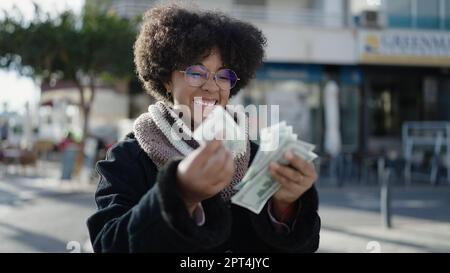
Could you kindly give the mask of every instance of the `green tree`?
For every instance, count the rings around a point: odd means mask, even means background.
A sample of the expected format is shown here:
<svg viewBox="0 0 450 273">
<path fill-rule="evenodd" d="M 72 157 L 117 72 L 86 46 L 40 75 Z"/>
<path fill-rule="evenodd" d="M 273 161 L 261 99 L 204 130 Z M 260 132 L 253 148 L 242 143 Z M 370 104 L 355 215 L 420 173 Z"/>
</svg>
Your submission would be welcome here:
<svg viewBox="0 0 450 273">
<path fill-rule="evenodd" d="M 83 114 L 82 143 L 89 134 L 89 118 L 93 101 L 95 97 L 96 83 L 99 79 L 113 84 L 119 82 L 129 81 L 134 76 L 133 69 L 133 43 L 136 36 L 137 20 L 130 20 L 119 17 L 112 13 L 105 13 L 95 9 L 89 8 L 84 9 L 80 17 L 70 11 L 66 11 L 52 17 L 47 13 L 43 13 L 37 5 L 35 5 L 35 17 L 29 22 L 25 22 L 19 11 L 14 16 L 5 12 L 0 20 L 0 67 L 15 70 L 21 74 L 33 78 L 38 84 L 55 82 L 60 80 L 71 81 L 76 85 L 80 96 L 80 109 Z M 90 91 L 90 96 L 86 96 L 86 90 Z"/>
</svg>

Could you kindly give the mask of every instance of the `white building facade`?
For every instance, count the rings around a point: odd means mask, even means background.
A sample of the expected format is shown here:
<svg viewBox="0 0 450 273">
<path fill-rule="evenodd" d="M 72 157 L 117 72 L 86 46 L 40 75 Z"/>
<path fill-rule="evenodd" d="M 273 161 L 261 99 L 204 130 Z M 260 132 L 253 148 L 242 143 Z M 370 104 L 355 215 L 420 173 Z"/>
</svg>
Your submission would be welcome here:
<svg viewBox="0 0 450 273">
<path fill-rule="evenodd" d="M 343 152 L 356 153 L 365 156 L 373 150 L 394 149 L 400 147 L 401 126 L 405 121 L 450 120 L 450 84 L 448 74 L 450 63 L 450 0 L 397 0 L 393 1 L 381 0 L 225 0 L 219 1 L 197 0 L 193 2 L 198 8 L 219 10 L 239 19 L 253 23 L 266 35 L 268 43 L 264 65 L 257 73 L 256 79 L 233 100 L 240 103 L 271 104 L 280 104 L 280 118 L 285 119 L 295 127 L 300 137 L 317 145 L 319 151 L 323 151 L 325 124 L 324 119 L 323 92 L 326 81 L 335 80 L 339 87 L 339 102 L 340 126 Z M 108 6 L 120 15 L 128 17 L 135 16 L 160 1 L 128 0 L 110 0 Z"/>
</svg>

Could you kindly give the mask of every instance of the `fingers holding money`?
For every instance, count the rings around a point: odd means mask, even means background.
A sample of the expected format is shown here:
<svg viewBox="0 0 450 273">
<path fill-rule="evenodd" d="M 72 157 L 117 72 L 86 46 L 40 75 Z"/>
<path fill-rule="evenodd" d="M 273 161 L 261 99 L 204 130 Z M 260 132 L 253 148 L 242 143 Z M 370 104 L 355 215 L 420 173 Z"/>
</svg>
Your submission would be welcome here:
<svg viewBox="0 0 450 273">
<path fill-rule="evenodd" d="M 281 165 L 275 162 L 272 162 L 270 165 L 274 173 L 280 175 L 288 180 L 290 180 L 294 182 L 301 182 L 302 178 L 303 180 L 303 175 L 297 171 L 290 167 Z"/>
<path fill-rule="evenodd" d="M 281 185 L 280 189 L 275 193 L 274 198 L 284 203 L 291 203 L 298 199 L 301 195 L 309 189 L 317 179 L 317 175 L 313 164 L 306 161 L 291 152 L 287 152 L 284 157 L 288 162 L 290 166 L 283 166 L 276 162 L 272 162 L 270 165 L 270 169 L 273 179 Z"/>
<path fill-rule="evenodd" d="M 267 201 L 272 198 L 275 210 L 281 209 L 290 205 L 298 199 L 303 193 L 309 189 L 317 178 L 317 175 L 313 164 L 309 163 L 318 156 L 313 152 L 315 145 L 299 140 L 297 134 L 294 135 L 292 126 L 287 126 L 285 122 L 282 122 L 261 130 L 261 144 L 253 161 L 241 182 L 235 187 L 238 191 L 232 198 L 232 203 L 239 205 L 246 208 L 255 213 L 260 213 Z M 269 165 L 272 162 L 278 163 L 273 165 Z M 285 155 L 285 151 L 291 151 Z"/>
<path fill-rule="evenodd" d="M 234 162 L 232 153 L 224 147 L 222 147 L 216 151 L 216 154 L 212 156 L 210 160 L 206 164 L 204 168 L 206 172 L 205 175 L 211 177 L 216 183 L 220 183 L 225 180 L 230 181 L 232 176 L 234 173 Z"/>
<path fill-rule="evenodd" d="M 289 165 L 308 178 L 309 178 L 313 181 L 317 180 L 317 174 L 313 163 L 309 162 L 298 156 L 290 151 L 288 151 L 284 154 L 284 158 L 289 162 Z"/>
<path fill-rule="evenodd" d="M 285 190 L 290 195 L 296 195 L 291 198 L 295 200 L 297 196 L 296 192 L 299 192 L 303 186 L 301 183 L 304 178 L 304 176 L 298 172 L 289 167 L 280 165 L 280 164 L 273 162 L 270 165 L 272 178 L 276 181 L 281 185 L 281 190 Z"/>
<path fill-rule="evenodd" d="M 223 144 L 221 140 L 214 139 L 198 149 L 198 155 L 194 160 L 195 164 L 199 166 L 205 166 L 205 165 L 209 160 L 219 149 L 223 148 Z"/>
<path fill-rule="evenodd" d="M 202 146 L 190 154 L 179 163 L 177 170 L 177 183 L 181 193 L 190 213 L 197 203 L 211 197 L 219 192 L 230 183 L 234 172 L 234 162 L 232 154 L 225 148 L 220 140 L 214 140 Z"/>
</svg>

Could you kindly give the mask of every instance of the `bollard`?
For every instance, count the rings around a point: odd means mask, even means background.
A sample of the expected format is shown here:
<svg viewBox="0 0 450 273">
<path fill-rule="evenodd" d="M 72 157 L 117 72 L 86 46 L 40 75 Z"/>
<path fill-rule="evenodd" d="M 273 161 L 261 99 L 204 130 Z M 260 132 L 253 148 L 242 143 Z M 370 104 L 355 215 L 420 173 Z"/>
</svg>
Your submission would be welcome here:
<svg viewBox="0 0 450 273">
<path fill-rule="evenodd" d="M 74 170 L 76 157 L 78 152 L 77 148 L 73 146 L 70 146 L 64 150 L 62 156 L 62 162 L 61 180 L 69 180 L 73 177 L 72 176 Z"/>
<path fill-rule="evenodd" d="M 390 173 L 390 169 L 385 168 L 385 162 L 384 158 L 379 158 L 377 164 L 378 162 L 378 177 L 380 181 L 380 205 L 383 227 L 387 229 L 391 229 L 391 197 L 389 181 Z"/>
</svg>

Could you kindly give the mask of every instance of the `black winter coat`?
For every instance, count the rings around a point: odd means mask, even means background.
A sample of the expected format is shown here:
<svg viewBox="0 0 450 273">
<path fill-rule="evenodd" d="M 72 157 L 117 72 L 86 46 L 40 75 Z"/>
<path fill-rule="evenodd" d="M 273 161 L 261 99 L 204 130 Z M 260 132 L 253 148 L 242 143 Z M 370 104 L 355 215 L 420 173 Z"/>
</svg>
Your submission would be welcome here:
<svg viewBox="0 0 450 273">
<path fill-rule="evenodd" d="M 141 148 L 133 135 L 129 134 L 125 140 L 118 143 L 109 150 L 106 159 L 98 162 L 96 166 L 100 179 L 95 196 L 98 209 L 87 221 L 91 241 L 95 252 L 267 252 L 313 252 L 317 250 L 319 242 L 320 219 L 317 213 L 318 205 L 318 196 L 314 187 L 305 192 L 299 200 L 295 224 L 289 234 L 281 234 L 276 232 L 270 220 L 266 207 L 257 215 L 239 206 L 226 204 L 218 195 L 202 202 L 206 217 L 204 226 L 198 226 L 188 214 L 176 185 L 176 170 L 181 158 L 174 158 L 158 171 L 156 166 Z M 255 155 L 259 146 L 251 142 L 251 161 Z"/>
</svg>

